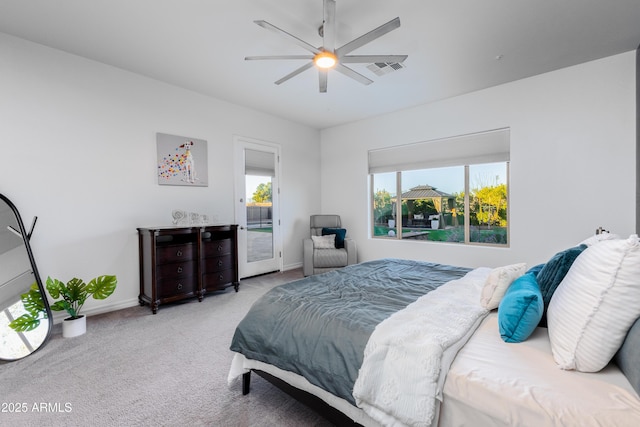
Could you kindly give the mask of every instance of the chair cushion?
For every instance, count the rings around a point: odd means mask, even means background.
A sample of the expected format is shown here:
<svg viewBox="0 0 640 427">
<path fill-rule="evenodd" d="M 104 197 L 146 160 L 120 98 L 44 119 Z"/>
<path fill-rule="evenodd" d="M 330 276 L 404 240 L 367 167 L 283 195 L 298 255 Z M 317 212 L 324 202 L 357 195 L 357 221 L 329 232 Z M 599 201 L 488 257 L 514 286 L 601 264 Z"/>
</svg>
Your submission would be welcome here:
<svg viewBox="0 0 640 427">
<path fill-rule="evenodd" d="M 339 215 L 331 215 L 325 214 L 323 215 L 311 215 L 310 220 L 310 227 L 311 235 L 315 235 L 318 236 L 322 235 L 322 228 L 341 228 L 341 221 Z"/>
<path fill-rule="evenodd" d="M 322 229 L 322 235 L 329 235 L 333 234 L 336 236 L 335 239 L 335 248 L 344 248 L 344 240 L 346 236 L 346 229 L 342 228 L 326 228 L 326 227 Z"/>
<path fill-rule="evenodd" d="M 339 249 L 334 248 L 330 249 L 320 249 L 314 250 L 313 257 L 313 262 L 314 268 L 323 268 L 342 267 L 347 266 L 348 257 L 346 249 Z"/>
</svg>

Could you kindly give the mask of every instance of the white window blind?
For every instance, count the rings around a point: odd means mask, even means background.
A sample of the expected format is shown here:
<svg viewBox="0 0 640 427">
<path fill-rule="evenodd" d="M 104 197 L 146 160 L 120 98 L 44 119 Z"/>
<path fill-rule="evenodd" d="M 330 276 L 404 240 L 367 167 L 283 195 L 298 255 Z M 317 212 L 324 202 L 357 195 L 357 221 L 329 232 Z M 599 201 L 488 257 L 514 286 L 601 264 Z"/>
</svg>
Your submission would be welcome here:
<svg viewBox="0 0 640 427">
<path fill-rule="evenodd" d="M 369 174 L 388 172 L 414 170 L 463 165 L 509 161 L 510 145 L 510 129 L 499 129 L 490 131 L 415 143 L 373 150 L 369 151 Z"/>
<path fill-rule="evenodd" d="M 262 176 L 275 176 L 275 156 L 273 153 L 269 152 L 246 149 L 245 152 L 245 175 Z"/>
</svg>

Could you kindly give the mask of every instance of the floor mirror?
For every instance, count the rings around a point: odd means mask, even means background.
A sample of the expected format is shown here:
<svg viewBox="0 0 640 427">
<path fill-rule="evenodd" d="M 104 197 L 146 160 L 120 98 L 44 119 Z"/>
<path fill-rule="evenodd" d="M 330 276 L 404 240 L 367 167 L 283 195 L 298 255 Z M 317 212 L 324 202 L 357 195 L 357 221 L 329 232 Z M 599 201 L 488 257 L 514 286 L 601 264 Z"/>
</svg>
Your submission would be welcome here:
<svg viewBox="0 0 640 427">
<path fill-rule="evenodd" d="M 43 285 L 40 278 L 29 242 L 37 217 L 34 218 L 29 231 L 26 230 L 18 210 L 8 198 L 0 193 L 0 360 L 11 361 L 26 357 L 41 348 L 48 340 L 52 326 L 50 309 Z"/>
</svg>

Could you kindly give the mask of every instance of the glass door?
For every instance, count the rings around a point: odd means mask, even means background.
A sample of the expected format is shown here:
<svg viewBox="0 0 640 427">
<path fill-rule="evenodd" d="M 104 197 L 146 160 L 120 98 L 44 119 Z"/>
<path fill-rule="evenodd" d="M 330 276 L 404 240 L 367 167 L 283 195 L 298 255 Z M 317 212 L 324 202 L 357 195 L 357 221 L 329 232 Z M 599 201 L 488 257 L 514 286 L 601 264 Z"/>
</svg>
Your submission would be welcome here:
<svg viewBox="0 0 640 427">
<path fill-rule="evenodd" d="M 279 243 L 278 190 L 278 148 L 270 145 L 266 145 L 239 138 L 236 141 L 236 156 L 237 170 L 243 172 L 237 174 L 236 181 L 236 221 L 239 226 L 238 240 L 239 248 L 239 270 L 241 278 L 248 277 L 269 272 L 281 270 L 281 251 Z"/>
</svg>

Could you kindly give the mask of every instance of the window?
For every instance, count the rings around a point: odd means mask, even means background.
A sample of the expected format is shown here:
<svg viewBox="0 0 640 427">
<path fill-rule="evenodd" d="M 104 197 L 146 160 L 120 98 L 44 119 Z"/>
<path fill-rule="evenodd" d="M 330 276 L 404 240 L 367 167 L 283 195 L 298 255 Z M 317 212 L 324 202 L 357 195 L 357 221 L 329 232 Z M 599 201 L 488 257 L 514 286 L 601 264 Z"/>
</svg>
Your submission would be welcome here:
<svg viewBox="0 0 640 427">
<path fill-rule="evenodd" d="M 396 211 L 393 200 L 396 196 L 396 173 L 381 173 L 372 176 L 372 188 L 375 189 L 373 193 L 373 236 L 388 236 L 395 237 L 395 227 Z"/>
<path fill-rule="evenodd" d="M 458 243 L 494 245 L 508 245 L 508 185 L 509 163 L 509 130 L 500 130 L 372 151 L 369 152 L 369 165 L 372 207 L 372 236 L 376 238 L 422 240 Z"/>
</svg>

